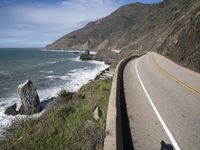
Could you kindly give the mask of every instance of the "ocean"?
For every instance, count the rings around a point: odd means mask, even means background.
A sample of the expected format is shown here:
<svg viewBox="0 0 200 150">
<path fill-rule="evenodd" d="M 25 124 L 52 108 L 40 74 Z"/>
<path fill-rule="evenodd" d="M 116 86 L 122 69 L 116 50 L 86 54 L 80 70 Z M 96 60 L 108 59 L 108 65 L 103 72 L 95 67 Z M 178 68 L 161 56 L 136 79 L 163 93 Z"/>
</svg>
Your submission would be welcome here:
<svg viewBox="0 0 200 150">
<path fill-rule="evenodd" d="M 104 62 L 92 61 L 80 61 L 79 58 L 83 52 L 79 51 L 49 51 L 43 50 L 39 48 L 0 48 L 0 129 L 10 125 L 12 120 L 15 117 L 5 115 L 4 112 L 7 106 L 17 103 L 19 109 L 20 104 L 21 106 L 19 97 L 16 91 L 18 85 L 24 82 L 29 79 L 31 79 L 39 95 L 41 101 L 43 101 L 56 96 L 59 91 L 63 88 L 69 91 L 77 91 L 82 85 L 86 84 L 89 80 L 93 79 L 98 73 L 108 67 Z"/>
</svg>

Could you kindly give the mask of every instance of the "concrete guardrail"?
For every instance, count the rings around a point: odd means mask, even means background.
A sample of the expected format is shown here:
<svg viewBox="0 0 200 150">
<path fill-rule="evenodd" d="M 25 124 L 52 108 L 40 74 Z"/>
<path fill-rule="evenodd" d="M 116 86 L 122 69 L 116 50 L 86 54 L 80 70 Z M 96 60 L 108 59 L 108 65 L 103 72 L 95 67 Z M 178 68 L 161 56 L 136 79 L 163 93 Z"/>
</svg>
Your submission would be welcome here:
<svg viewBox="0 0 200 150">
<path fill-rule="evenodd" d="M 107 114 L 106 131 L 106 136 L 104 142 L 104 150 L 123 150 L 124 148 L 124 143 L 122 127 L 122 112 L 121 108 L 122 108 L 121 104 L 123 103 L 124 99 L 121 94 L 122 90 L 124 90 L 123 87 L 123 72 L 126 65 L 129 61 L 133 59 L 141 56 L 145 54 L 140 54 L 142 55 L 136 55 L 128 57 L 120 61 L 117 66 L 114 73 L 109 101 Z"/>
</svg>

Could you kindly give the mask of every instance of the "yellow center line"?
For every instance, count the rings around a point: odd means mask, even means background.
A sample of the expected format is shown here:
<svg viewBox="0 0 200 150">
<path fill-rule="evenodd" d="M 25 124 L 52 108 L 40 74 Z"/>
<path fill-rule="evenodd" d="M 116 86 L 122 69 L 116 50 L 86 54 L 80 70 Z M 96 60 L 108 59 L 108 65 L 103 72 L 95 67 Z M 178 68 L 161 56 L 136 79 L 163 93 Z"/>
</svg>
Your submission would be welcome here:
<svg viewBox="0 0 200 150">
<path fill-rule="evenodd" d="M 153 62 L 159 69 L 165 73 L 174 80 L 179 83 L 181 83 L 179 84 L 185 87 L 199 96 L 200 96 L 200 91 L 199 91 L 186 83 L 186 82 L 180 80 L 175 76 L 159 65 L 155 59 L 154 54 L 152 54 Z"/>
</svg>

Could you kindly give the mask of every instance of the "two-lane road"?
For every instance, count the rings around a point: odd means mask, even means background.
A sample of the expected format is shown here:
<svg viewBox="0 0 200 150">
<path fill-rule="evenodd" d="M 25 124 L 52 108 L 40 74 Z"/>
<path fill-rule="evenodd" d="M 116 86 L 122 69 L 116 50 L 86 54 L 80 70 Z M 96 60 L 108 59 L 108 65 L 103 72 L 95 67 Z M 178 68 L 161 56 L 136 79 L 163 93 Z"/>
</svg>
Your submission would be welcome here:
<svg viewBox="0 0 200 150">
<path fill-rule="evenodd" d="M 170 60 L 162 56 L 155 53 L 147 53 L 147 54 L 137 59 L 130 61 L 126 66 L 124 72 L 124 89 L 131 132 L 134 148 L 144 150 L 158 150 L 162 148 L 170 148 L 187 150 L 200 150 L 200 74 L 194 72 L 178 65 Z"/>
</svg>

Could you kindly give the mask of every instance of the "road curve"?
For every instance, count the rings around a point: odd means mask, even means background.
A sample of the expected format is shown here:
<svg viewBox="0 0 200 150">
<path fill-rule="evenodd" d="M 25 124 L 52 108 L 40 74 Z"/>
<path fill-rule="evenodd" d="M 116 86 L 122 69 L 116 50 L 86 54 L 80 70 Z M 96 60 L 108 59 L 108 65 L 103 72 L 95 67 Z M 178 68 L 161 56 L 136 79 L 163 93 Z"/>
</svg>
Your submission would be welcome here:
<svg viewBox="0 0 200 150">
<path fill-rule="evenodd" d="M 139 150 L 155 150 L 164 149 L 171 150 L 169 149 L 196 150 L 200 150 L 200 74 L 197 73 L 178 65 L 172 61 L 156 53 L 150 52 L 137 59 L 130 61 L 125 67 L 123 75 L 124 90 L 129 120 L 129 124 L 131 132 L 134 149 Z"/>
</svg>

